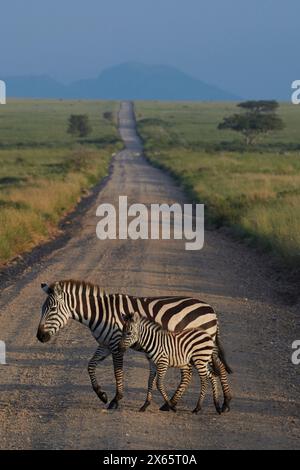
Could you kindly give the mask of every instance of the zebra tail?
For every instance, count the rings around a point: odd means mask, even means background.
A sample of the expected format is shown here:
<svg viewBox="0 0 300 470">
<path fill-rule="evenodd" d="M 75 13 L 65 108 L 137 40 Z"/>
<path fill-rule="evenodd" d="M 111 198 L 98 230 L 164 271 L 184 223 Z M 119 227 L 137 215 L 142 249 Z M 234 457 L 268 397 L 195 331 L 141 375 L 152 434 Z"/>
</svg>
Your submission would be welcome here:
<svg viewBox="0 0 300 470">
<path fill-rule="evenodd" d="M 213 370 L 214 375 L 219 377 L 221 374 L 216 362 L 216 358 L 214 354 L 212 356 L 212 363 L 210 365 L 212 368 L 212 372 Z M 216 356 L 218 357 L 217 353 Z"/>
<path fill-rule="evenodd" d="M 218 355 L 223 364 L 224 364 L 226 372 L 229 374 L 232 374 L 233 372 L 232 368 L 228 365 L 226 358 L 225 352 L 221 342 L 220 339 L 219 330 L 219 326 L 217 329 L 216 342 L 216 343 L 218 350 Z"/>
</svg>

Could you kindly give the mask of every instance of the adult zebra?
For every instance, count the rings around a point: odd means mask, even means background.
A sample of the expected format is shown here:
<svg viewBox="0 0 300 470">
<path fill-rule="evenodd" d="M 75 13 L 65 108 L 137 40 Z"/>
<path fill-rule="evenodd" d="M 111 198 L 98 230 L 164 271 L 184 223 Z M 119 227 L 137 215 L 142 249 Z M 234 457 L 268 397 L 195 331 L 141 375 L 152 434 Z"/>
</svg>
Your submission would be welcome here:
<svg viewBox="0 0 300 470">
<path fill-rule="evenodd" d="M 107 396 L 97 381 L 96 374 L 96 368 L 99 362 L 112 354 L 116 386 L 116 394 L 109 404 L 109 408 L 117 408 L 119 400 L 123 397 L 123 353 L 119 351 L 118 346 L 122 334 L 123 322 L 122 315 L 137 311 L 141 316 L 149 317 L 166 329 L 173 331 L 179 331 L 193 327 L 201 327 L 207 331 L 216 342 L 222 366 L 220 370 L 221 379 L 228 381 L 224 376 L 225 370 L 230 373 L 230 369 L 227 364 L 219 340 L 217 316 L 212 307 L 206 303 L 194 298 L 177 296 L 149 297 L 136 297 L 124 294 L 106 294 L 99 286 L 83 281 L 66 280 L 55 282 L 49 286 L 45 284 L 40 285 L 48 295 L 42 307 L 42 314 L 38 328 L 37 337 L 39 341 L 46 342 L 62 328 L 71 318 L 78 321 L 89 328 L 99 345 L 88 365 L 88 370 L 92 386 L 96 394 L 103 402 L 107 404 Z"/>
</svg>

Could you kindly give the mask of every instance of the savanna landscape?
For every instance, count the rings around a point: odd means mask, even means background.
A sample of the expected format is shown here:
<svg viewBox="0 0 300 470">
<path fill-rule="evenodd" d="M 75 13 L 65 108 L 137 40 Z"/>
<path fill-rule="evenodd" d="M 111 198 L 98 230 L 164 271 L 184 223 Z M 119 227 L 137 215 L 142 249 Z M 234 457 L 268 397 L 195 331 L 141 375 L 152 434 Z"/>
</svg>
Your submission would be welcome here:
<svg viewBox="0 0 300 470">
<path fill-rule="evenodd" d="M 0 466 L 15 461 L 17 466 L 72 465 L 95 466 L 116 465 L 131 468 L 147 465 L 203 465 L 203 450 L 300 450 L 300 151 L 299 0 L 284 2 L 265 0 L 222 0 L 175 2 L 72 0 L 25 0 L 1 4 L 0 131 Z M 232 463 L 233 453 L 226 453 Z"/>
<path fill-rule="evenodd" d="M 8 104 L 0 108 L 0 261 L 1 265 L 52 237 L 58 234 L 57 226 L 62 217 L 68 213 L 85 193 L 108 173 L 109 164 L 112 153 L 121 146 L 116 126 L 118 103 L 114 102 L 46 100 L 11 100 Z M 75 136 L 67 133 L 69 116 L 73 114 L 88 114 L 91 131 L 86 137 Z M 107 112 L 112 114 L 112 118 L 108 119 L 104 117 Z"/>
<path fill-rule="evenodd" d="M 299 265 L 300 247 L 299 181 L 300 177 L 300 139 L 299 135 L 300 113 L 296 105 L 280 103 L 279 113 L 284 123 L 284 129 L 262 137 L 254 146 L 246 146 L 241 135 L 229 130 L 223 131 L 218 130 L 218 125 L 224 117 L 235 112 L 237 103 L 188 103 L 136 102 L 136 108 L 138 131 L 143 140 L 146 155 L 153 164 L 170 172 L 174 177 L 194 199 L 205 204 L 207 221 L 218 228 L 225 227 L 230 228 L 233 235 L 243 239 L 246 243 L 270 253 L 281 266 L 296 271 Z M 107 174 L 112 152 L 123 147 L 117 129 L 118 102 L 34 100 L 12 100 L 5 108 L 0 108 L 0 159 L 1 163 L 0 178 L 1 199 L 0 204 L 1 229 L 0 240 L 0 260 L 2 264 L 54 235 L 59 220 L 75 206 L 82 194 Z M 73 112 L 87 114 L 91 124 L 91 133 L 85 137 L 75 137 L 67 133 L 68 119 Z M 111 119 L 104 118 L 107 112 L 113 114 Z"/>
<path fill-rule="evenodd" d="M 238 133 L 218 130 L 219 122 L 236 110 L 236 104 L 212 103 L 128 102 L 15 100 L 0 112 L 1 160 L 1 274 L 5 280 L 0 297 L 1 321 L 1 338 L 7 346 L 7 365 L 1 367 L 0 443 L 3 449 L 254 449 L 297 448 L 299 444 L 299 374 L 291 359 L 293 342 L 299 331 L 297 286 L 299 243 L 297 228 L 298 216 L 299 144 L 297 138 L 298 108 L 282 103 L 278 111 L 285 124 L 284 129 L 261 139 L 249 147 Z M 202 413 L 196 416 L 191 414 L 191 405 L 197 399 L 199 383 L 194 378 L 176 413 L 159 412 L 161 397 L 154 391 L 154 401 L 145 413 L 137 413 L 144 399 L 148 373 L 145 356 L 130 350 L 125 356 L 125 395 L 118 409 L 108 409 L 92 391 L 86 367 L 97 346 L 89 331 L 73 321 L 47 344 L 38 343 L 36 336 L 45 294 L 39 287 L 45 283 L 70 278 L 93 282 L 109 291 L 141 296 L 181 295 L 204 299 L 218 311 L 222 339 L 234 374 L 228 377 L 233 396 L 231 411 L 218 416 L 212 406 L 211 394 L 207 397 Z M 95 231 L 97 222 L 96 211 L 101 202 L 117 205 L 119 195 L 127 195 L 129 200 L 146 204 L 200 201 L 206 208 L 205 248 L 198 251 L 185 251 L 183 240 L 97 240 Z M 110 401 L 115 391 L 111 360 L 107 359 L 99 367 L 97 374 Z M 89 132 L 86 136 L 69 133 L 71 115 L 87 116 Z M 167 387 L 174 390 L 178 382 L 178 373 L 173 369 L 167 378 Z M 88 193 L 90 199 L 80 212 L 76 211 L 80 199 L 85 200 Z M 62 241 L 44 251 L 44 243 L 50 239 Z M 33 246 L 38 246 L 39 256 L 26 258 Z M 64 237 L 65 227 L 60 223 L 68 215 L 68 237 Z M 285 286 L 280 296 L 278 285 Z"/>
<path fill-rule="evenodd" d="M 183 186 L 195 200 L 205 203 L 207 220 L 215 226 L 231 228 L 231 233 L 244 240 L 247 244 L 258 247 L 272 255 L 281 265 L 293 270 L 299 270 L 300 245 L 300 137 L 299 133 L 300 117 L 299 107 L 286 103 L 280 103 L 279 114 L 284 124 L 284 129 L 261 137 L 255 145 L 246 146 L 241 135 L 236 132 L 218 130 L 218 125 L 224 117 L 233 114 L 237 109 L 236 103 L 137 103 L 137 107 L 139 133 L 144 141 L 147 155 L 152 163 L 170 172 Z"/>
</svg>

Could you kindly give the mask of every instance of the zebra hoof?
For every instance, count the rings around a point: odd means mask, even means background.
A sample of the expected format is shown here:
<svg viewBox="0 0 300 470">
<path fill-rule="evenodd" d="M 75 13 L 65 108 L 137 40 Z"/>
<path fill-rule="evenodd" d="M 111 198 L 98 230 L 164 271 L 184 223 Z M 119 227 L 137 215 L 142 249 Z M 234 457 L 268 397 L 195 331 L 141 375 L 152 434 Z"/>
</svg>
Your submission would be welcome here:
<svg viewBox="0 0 300 470">
<path fill-rule="evenodd" d="M 160 408 L 160 411 L 170 411 L 171 408 L 168 403 L 165 402 Z"/>
<path fill-rule="evenodd" d="M 219 415 L 221 415 L 222 411 L 221 407 L 216 407 L 216 410 Z"/>
<path fill-rule="evenodd" d="M 221 412 L 222 410 L 222 413 L 229 412 L 230 410 L 230 406 L 226 404 L 223 404 L 222 408 Z"/>
<path fill-rule="evenodd" d="M 118 407 L 118 403 L 117 401 L 113 399 L 110 403 L 108 407 L 108 409 L 117 409 Z"/>
<path fill-rule="evenodd" d="M 106 392 L 102 392 L 98 393 L 98 396 L 101 401 L 106 404 L 108 402 L 108 398 Z"/>
<path fill-rule="evenodd" d="M 198 414 L 201 410 L 202 409 L 197 407 L 193 410 L 192 411 L 193 414 Z"/>
<path fill-rule="evenodd" d="M 150 404 L 151 403 L 148 402 L 144 403 L 144 404 L 139 410 L 139 412 L 145 412 L 148 407 Z"/>
</svg>

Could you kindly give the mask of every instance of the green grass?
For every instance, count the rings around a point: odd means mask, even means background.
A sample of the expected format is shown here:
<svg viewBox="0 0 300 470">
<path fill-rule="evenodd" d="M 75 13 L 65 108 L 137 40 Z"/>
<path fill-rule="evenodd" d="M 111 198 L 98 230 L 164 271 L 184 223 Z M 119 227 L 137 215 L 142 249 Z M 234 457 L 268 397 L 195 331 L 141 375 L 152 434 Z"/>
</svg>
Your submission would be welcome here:
<svg viewBox="0 0 300 470">
<path fill-rule="evenodd" d="M 83 139 L 77 139 L 83 143 L 94 143 L 100 145 L 104 145 L 117 142 L 118 136 L 115 126 L 111 123 L 103 118 L 102 113 L 105 111 L 114 111 L 115 117 L 119 106 L 117 102 L 86 101 L 50 100 L 8 100 L 7 104 L 0 107 L 0 148 L 13 147 L 45 147 L 68 146 L 73 144 L 76 140 L 66 132 L 68 125 L 68 119 L 71 114 L 87 114 L 93 129 L 92 133 L 87 137 Z"/>
<path fill-rule="evenodd" d="M 69 101 L 15 100 L 0 108 L 0 263 L 6 262 L 17 255 L 26 251 L 57 233 L 57 225 L 60 219 L 74 207 L 84 192 L 107 174 L 111 154 L 121 145 L 115 123 L 102 118 L 103 111 L 112 111 L 116 119 L 119 104 L 115 102 L 85 101 Z M 76 114 L 88 114 L 94 131 L 86 138 L 82 139 L 70 137 L 66 132 L 68 118 L 71 113 Z"/>
<path fill-rule="evenodd" d="M 225 117 L 239 110 L 234 103 L 181 103 L 137 102 L 136 109 L 140 132 L 145 139 L 146 148 L 156 147 L 165 148 L 175 147 L 179 145 L 191 149 L 217 150 L 227 149 L 229 145 L 237 146 L 239 150 L 244 150 L 243 140 L 240 135 L 231 131 L 217 131 L 217 125 Z M 274 149 L 280 151 L 293 149 L 300 150 L 300 136 L 299 132 L 300 116 L 300 107 L 283 102 L 280 106 L 280 115 L 286 125 L 285 129 L 262 139 L 258 150 L 270 151 Z"/>
<path fill-rule="evenodd" d="M 208 220 L 218 226 L 229 226 L 235 234 L 252 244 L 272 253 L 281 263 L 290 268 L 299 268 L 300 254 L 300 106 L 281 104 L 280 113 L 287 126 L 284 130 L 264 139 L 259 146 L 252 150 L 246 149 L 241 140 L 235 133 L 218 131 L 216 127 L 224 115 L 231 113 L 235 109 L 233 104 L 200 103 L 196 104 L 154 103 L 139 102 L 136 106 L 138 117 L 138 127 L 145 144 L 148 157 L 155 164 L 170 171 L 183 185 L 195 199 L 206 204 L 206 213 Z M 222 141 L 230 142 L 232 147 L 238 142 L 242 151 L 228 151 Z"/>
</svg>

